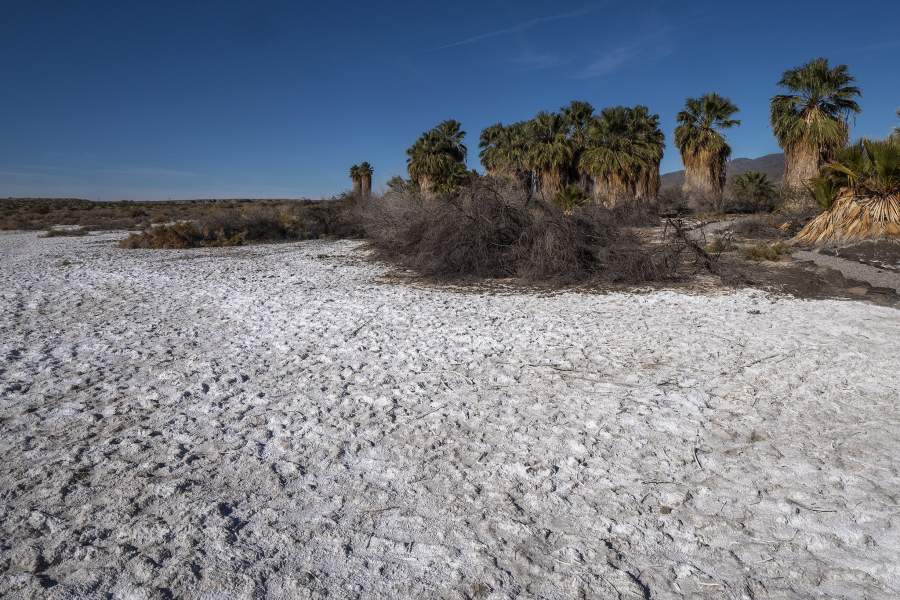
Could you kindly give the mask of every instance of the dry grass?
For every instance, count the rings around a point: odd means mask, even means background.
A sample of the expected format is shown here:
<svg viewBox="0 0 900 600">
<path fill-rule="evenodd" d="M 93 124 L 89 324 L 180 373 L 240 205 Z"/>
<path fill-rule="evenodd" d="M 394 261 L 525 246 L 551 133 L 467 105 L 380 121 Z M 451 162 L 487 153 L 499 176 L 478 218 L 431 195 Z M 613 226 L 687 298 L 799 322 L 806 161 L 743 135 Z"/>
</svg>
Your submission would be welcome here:
<svg viewBox="0 0 900 600">
<path fill-rule="evenodd" d="M 307 200 L 195 200 L 148 202 L 121 201 L 117 202 L 97 202 L 79 199 L 59 199 L 22 198 L 16 199 L 0 199 L 0 230 L 50 230 L 61 226 L 82 228 L 87 231 L 106 230 L 141 230 L 155 224 L 202 220 L 211 216 L 243 211 L 251 207 L 274 211 L 282 209 L 292 210 L 299 207 L 314 213 L 324 211 L 319 205 L 327 205 L 330 200 L 319 201 Z"/>
<path fill-rule="evenodd" d="M 772 244 L 760 243 L 745 249 L 744 253 L 744 257 L 748 260 L 760 262 L 763 261 L 779 261 L 785 256 L 791 254 L 791 248 L 782 242 L 776 242 Z"/>
</svg>

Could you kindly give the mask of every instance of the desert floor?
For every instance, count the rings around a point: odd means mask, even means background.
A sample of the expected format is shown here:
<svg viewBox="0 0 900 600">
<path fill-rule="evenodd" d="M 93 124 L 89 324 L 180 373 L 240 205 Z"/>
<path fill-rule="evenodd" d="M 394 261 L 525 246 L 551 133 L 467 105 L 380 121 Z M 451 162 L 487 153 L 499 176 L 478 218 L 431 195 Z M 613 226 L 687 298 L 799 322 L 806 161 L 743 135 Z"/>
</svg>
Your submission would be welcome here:
<svg viewBox="0 0 900 600">
<path fill-rule="evenodd" d="M 851 301 L 801 300 L 757 291 L 546 292 L 413 285 L 390 277 L 352 241 L 179 251 L 120 250 L 113 234 L 41 239 L 33 233 L 2 233 L 0 248 L 0 596 L 14 598 L 727 598 L 900 598 L 900 310 Z"/>
</svg>

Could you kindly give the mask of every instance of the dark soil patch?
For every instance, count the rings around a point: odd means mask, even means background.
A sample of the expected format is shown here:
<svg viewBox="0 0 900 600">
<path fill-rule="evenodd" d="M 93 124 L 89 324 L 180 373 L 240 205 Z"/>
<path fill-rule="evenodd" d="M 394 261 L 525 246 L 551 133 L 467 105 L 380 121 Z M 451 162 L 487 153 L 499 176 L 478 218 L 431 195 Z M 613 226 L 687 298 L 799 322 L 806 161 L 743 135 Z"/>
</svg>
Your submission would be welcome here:
<svg viewBox="0 0 900 600">
<path fill-rule="evenodd" d="M 821 253 L 855 261 L 884 270 L 900 273 L 900 243 L 895 241 L 882 240 L 878 241 L 867 241 L 844 247 L 822 248 Z"/>
<path fill-rule="evenodd" d="M 806 299 L 838 299 L 861 300 L 884 306 L 900 307 L 900 294 L 889 288 L 876 287 L 864 282 L 846 278 L 837 270 L 820 266 L 810 261 L 787 260 L 780 262 L 755 262 L 743 260 L 739 257 L 735 256 L 722 259 L 734 276 L 730 284 L 742 284 L 772 292 L 789 294 L 796 297 Z"/>
</svg>

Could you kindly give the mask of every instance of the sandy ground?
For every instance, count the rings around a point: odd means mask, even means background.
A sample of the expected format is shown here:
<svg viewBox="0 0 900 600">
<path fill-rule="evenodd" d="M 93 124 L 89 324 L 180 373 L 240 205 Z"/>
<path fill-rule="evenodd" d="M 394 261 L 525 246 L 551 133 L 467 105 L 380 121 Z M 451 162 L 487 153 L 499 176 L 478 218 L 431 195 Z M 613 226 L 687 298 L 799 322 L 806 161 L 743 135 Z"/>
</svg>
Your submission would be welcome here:
<svg viewBox="0 0 900 600">
<path fill-rule="evenodd" d="M 114 235 L 43 239 L 15 232 L 0 237 L 0 597 L 19 598 L 534 598 L 886 599 L 900 596 L 900 311 L 859 302 L 798 300 L 750 290 L 709 295 L 662 291 L 638 294 L 460 292 L 387 282 L 353 242 L 325 242 L 192 251 L 125 251 L 113 246 Z"/>
</svg>

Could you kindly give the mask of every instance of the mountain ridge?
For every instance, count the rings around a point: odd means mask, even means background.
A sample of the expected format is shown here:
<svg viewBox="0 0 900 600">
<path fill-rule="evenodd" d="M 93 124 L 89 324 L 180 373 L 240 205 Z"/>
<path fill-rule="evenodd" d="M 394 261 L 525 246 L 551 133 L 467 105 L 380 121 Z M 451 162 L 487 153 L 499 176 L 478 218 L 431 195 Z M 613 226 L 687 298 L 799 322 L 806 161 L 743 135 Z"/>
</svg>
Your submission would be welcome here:
<svg viewBox="0 0 900 600">
<path fill-rule="evenodd" d="M 726 169 L 728 179 L 752 170 L 764 173 L 776 184 L 781 182 L 784 174 L 784 153 L 773 153 L 755 158 L 736 158 L 728 162 Z M 680 188 L 684 181 L 684 169 L 663 174 L 661 178 L 661 188 Z"/>
</svg>

